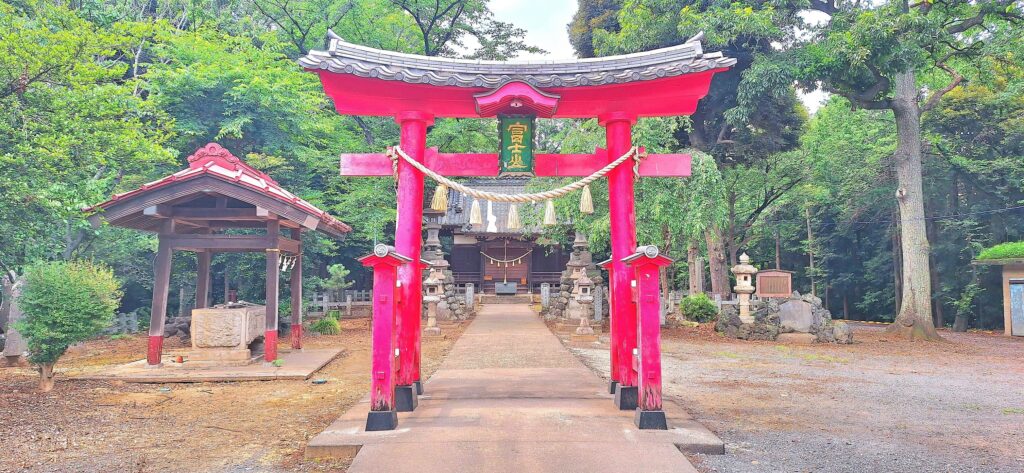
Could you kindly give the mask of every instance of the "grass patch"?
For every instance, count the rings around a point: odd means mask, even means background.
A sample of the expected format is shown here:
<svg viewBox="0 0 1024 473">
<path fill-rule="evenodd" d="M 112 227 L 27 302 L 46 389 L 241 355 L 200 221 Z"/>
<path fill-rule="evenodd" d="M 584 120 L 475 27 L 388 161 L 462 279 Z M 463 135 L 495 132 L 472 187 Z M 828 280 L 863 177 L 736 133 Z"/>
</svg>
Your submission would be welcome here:
<svg viewBox="0 0 1024 473">
<path fill-rule="evenodd" d="M 1015 414 L 1024 415 L 1024 408 L 1004 408 L 1002 411 L 1003 414 L 1012 415 L 1010 414 Z"/>
<path fill-rule="evenodd" d="M 778 345 L 774 348 L 781 353 L 784 357 L 791 358 L 798 358 L 807 361 L 819 361 L 823 362 L 844 364 L 849 363 L 849 360 L 844 358 L 821 354 L 801 352 L 796 351 L 790 347 L 783 345 Z"/>
<path fill-rule="evenodd" d="M 1000 244 L 984 250 L 980 252 L 977 258 L 979 260 L 996 260 L 1003 259 L 1024 258 L 1024 241 L 1020 241 L 1018 242 L 1009 242 Z"/>
<path fill-rule="evenodd" d="M 737 353 L 726 351 L 720 351 L 715 353 L 715 356 L 723 358 L 736 359 L 744 359 L 743 355 Z"/>
<path fill-rule="evenodd" d="M 121 333 L 119 334 L 114 334 L 109 337 L 110 340 L 119 340 L 126 339 L 132 337 L 128 334 Z"/>
</svg>

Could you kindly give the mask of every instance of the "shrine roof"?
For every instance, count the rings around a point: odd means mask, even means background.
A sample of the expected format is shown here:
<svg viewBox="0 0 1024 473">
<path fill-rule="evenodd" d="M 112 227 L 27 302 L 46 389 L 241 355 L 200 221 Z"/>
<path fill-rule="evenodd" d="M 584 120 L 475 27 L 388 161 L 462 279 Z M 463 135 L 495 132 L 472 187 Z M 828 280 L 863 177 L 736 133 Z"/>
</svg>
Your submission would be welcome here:
<svg viewBox="0 0 1024 473">
<path fill-rule="evenodd" d="M 458 192 L 453 190 L 449 190 L 449 200 L 450 204 L 446 213 L 440 218 L 439 222 L 442 226 L 456 228 L 461 234 L 485 234 L 487 226 L 487 201 L 480 200 L 482 225 L 473 225 L 469 223 L 473 197 Z M 504 194 L 514 194 L 526 192 L 526 188 L 529 178 L 518 177 L 471 179 L 464 183 L 475 189 Z M 507 228 L 508 215 L 510 204 L 494 202 L 492 206 L 492 211 L 496 218 L 495 224 L 497 229 L 496 234 L 509 234 L 536 233 L 539 229 L 526 227 L 523 221 L 524 227 L 519 229 L 511 230 Z M 535 212 L 543 212 L 543 206 L 539 203 L 534 205 L 526 204 L 518 204 L 518 211 L 522 222 L 525 213 L 533 211 L 529 209 L 536 208 Z"/>
<path fill-rule="evenodd" d="M 623 55 L 562 61 L 544 60 L 507 61 L 473 60 L 423 56 L 376 49 L 347 42 L 330 31 L 327 51 L 312 51 L 298 61 L 305 68 L 406 83 L 478 88 L 494 88 L 511 81 L 523 81 L 535 87 L 571 87 L 616 84 L 656 79 L 731 67 L 736 59 L 724 57 L 720 52 L 704 53 L 701 43 L 702 33 L 679 45 L 655 50 Z"/>
<path fill-rule="evenodd" d="M 85 209 L 86 212 L 104 211 L 90 218 L 102 217 L 114 225 L 153 231 L 158 228 L 155 217 L 149 218 L 142 208 L 193 200 L 209 195 L 227 196 L 242 204 L 265 208 L 291 222 L 290 226 L 316 229 L 338 237 L 352 231 L 351 227 L 288 191 L 268 175 L 252 167 L 216 143 L 209 143 L 188 157 L 189 167 L 154 181 L 144 184 L 140 188 L 114 195 L 106 201 Z M 216 182 L 225 183 L 229 186 L 217 186 Z"/>
</svg>

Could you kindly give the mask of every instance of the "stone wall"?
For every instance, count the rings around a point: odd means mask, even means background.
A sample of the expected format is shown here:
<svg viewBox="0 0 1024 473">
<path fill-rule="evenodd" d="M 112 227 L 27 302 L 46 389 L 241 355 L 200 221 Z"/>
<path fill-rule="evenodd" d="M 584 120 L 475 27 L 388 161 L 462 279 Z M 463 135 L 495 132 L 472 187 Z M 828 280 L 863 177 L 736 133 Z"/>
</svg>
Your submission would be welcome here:
<svg viewBox="0 0 1024 473">
<path fill-rule="evenodd" d="M 775 341 L 782 333 L 810 334 L 815 342 L 822 343 L 852 343 L 852 331 L 845 322 L 834 322 L 829 311 L 823 307 L 820 299 L 812 295 L 804 295 L 794 292 L 789 299 L 770 299 L 766 301 L 757 301 L 752 304 L 753 323 L 743 323 L 739 318 L 737 305 L 723 305 L 714 329 L 728 337 L 749 340 L 764 340 Z"/>
<path fill-rule="evenodd" d="M 454 273 L 450 270 L 444 270 L 443 294 L 437 308 L 437 316 L 439 320 L 463 320 L 467 319 L 473 315 L 475 308 L 466 304 L 466 298 L 464 294 L 460 294 L 454 283 Z M 424 314 L 426 314 L 427 308 L 424 304 Z"/>
</svg>

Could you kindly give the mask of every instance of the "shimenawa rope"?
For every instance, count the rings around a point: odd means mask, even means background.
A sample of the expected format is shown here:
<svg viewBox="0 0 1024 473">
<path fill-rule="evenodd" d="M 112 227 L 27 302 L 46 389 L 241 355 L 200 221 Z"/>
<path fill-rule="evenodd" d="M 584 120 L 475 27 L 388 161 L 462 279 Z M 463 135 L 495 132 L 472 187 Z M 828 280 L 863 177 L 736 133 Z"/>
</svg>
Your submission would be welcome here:
<svg viewBox="0 0 1024 473">
<path fill-rule="evenodd" d="M 440 184 L 446 187 L 471 196 L 477 198 L 494 202 L 515 203 L 530 203 L 562 197 L 572 192 L 583 188 L 592 182 L 603 177 L 609 172 L 630 158 L 635 160 L 633 168 L 634 175 L 638 175 L 640 162 L 647 156 L 640 153 L 637 147 L 632 147 L 624 154 L 604 167 L 588 176 L 567 185 L 552 190 L 535 193 L 511 194 L 501 194 L 474 189 L 447 178 L 439 174 L 407 155 L 401 148 L 396 146 L 387 148 L 386 156 L 393 162 L 393 170 L 397 173 L 398 160 L 402 159 Z"/>
</svg>

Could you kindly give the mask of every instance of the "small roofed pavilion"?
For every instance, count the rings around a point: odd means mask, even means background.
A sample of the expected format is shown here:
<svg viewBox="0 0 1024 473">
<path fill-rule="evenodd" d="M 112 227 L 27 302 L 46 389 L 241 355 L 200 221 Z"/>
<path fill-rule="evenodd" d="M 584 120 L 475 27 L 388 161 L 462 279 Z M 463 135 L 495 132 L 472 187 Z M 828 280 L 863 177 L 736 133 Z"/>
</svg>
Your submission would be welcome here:
<svg viewBox="0 0 1024 473">
<path fill-rule="evenodd" d="M 207 308 L 209 303 L 210 267 L 213 252 L 266 252 L 266 321 L 264 361 L 271 362 L 277 358 L 279 278 L 283 253 L 294 262 L 290 283 L 291 299 L 292 348 L 301 348 L 302 338 L 302 251 L 301 234 L 307 230 L 315 230 L 340 240 L 351 230 L 349 226 L 284 189 L 269 176 L 253 168 L 214 142 L 201 148 L 188 158 L 189 167 L 131 191 L 115 195 L 109 200 L 85 210 L 93 213 L 89 218 L 94 227 L 106 222 L 112 225 L 156 233 L 159 243 L 154 265 L 154 285 L 147 361 L 149 366 L 160 366 L 173 251 L 191 251 L 197 253 L 196 308 Z M 251 229 L 255 232 L 225 232 L 233 229 Z"/>
</svg>

